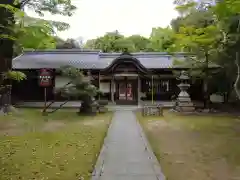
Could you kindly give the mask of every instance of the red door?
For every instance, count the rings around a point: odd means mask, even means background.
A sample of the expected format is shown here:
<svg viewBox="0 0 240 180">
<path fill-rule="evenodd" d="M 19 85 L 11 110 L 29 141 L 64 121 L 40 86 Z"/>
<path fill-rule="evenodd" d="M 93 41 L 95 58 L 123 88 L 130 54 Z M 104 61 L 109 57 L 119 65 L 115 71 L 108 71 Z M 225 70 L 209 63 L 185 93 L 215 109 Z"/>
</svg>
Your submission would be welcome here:
<svg viewBox="0 0 240 180">
<path fill-rule="evenodd" d="M 124 83 L 119 83 L 119 100 L 131 100 L 129 101 L 133 100 L 132 84 L 130 83 L 122 82 Z"/>
<path fill-rule="evenodd" d="M 119 100 L 126 100 L 126 84 L 124 83 L 119 83 Z"/>
</svg>

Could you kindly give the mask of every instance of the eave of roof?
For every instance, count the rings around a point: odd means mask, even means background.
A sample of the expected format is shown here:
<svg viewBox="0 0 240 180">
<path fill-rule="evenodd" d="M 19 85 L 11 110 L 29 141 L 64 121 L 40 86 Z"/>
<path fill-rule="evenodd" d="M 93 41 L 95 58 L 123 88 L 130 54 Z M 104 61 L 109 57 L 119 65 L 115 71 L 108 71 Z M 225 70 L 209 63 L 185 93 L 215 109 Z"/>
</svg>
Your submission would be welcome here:
<svg viewBox="0 0 240 180">
<path fill-rule="evenodd" d="M 123 53 L 104 53 L 99 50 L 72 49 L 54 49 L 52 50 L 40 50 L 36 51 L 28 50 L 23 52 L 25 53 L 13 59 L 13 69 L 32 69 L 49 68 L 56 69 L 62 66 L 67 65 L 71 65 L 77 68 L 84 69 L 104 69 L 108 67 L 113 63 L 115 59 L 119 58 Z M 174 68 L 172 69 L 178 68 L 173 65 L 174 58 L 178 58 L 183 59 L 187 56 L 192 56 L 192 54 L 180 52 L 170 54 L 166 52 L 136 52 L 138 53 L 133 53 L 129 54 L 134 58 L 137 59 L 144 68 L 149 69 L 167 69 Z"/>
</svg>

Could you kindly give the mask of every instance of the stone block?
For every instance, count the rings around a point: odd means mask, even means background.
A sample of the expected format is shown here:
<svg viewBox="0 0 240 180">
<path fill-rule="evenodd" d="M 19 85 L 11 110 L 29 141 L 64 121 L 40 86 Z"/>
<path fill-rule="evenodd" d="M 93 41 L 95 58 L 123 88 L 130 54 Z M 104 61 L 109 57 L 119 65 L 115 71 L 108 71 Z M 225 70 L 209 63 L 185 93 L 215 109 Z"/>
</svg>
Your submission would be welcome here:
<svg viewBox="0 0 240 180">
<path fill-rule="evenodd" d="M 98 111 L 99 109 L 99 113 L 104 113 L 108 111 L 108 110 L 106 106 L 101 106 L 100 104 Z"/>
<path fill-rule="evenodd" d="M 142 109 L 142 115 L 145 116 L 162 116 L 163 114 L 163 110 L 162 106 L 158 105 L 144 105 Z"/>
</svg>

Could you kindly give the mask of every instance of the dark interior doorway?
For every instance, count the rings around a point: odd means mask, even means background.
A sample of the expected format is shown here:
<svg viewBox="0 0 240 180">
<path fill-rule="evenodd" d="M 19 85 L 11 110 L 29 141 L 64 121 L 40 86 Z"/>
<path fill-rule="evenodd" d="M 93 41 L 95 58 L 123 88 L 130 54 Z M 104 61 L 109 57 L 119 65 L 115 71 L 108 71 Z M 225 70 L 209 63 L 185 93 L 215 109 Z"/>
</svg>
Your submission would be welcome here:
<svg viewBox="0 0 240 180">
<path fill-rule="evenodd" d="M 116 96 L 115 100 L 116 104 L 120 104 L 123 105 L 123 104 L 128 105 L 137 105 L 138 103 L 137 85 L 137 79 L 131 80 L 133 79 L 129 80 L 126 76 L 124 79 L 125 80 L 116 80 Z"/>
</svg>

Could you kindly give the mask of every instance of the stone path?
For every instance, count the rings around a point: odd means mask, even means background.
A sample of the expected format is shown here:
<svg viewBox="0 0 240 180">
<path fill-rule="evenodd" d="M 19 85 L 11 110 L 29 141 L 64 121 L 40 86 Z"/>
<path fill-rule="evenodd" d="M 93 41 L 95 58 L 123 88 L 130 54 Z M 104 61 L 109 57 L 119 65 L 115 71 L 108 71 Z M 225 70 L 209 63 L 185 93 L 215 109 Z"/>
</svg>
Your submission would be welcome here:
<svg viewBox="0 0 240 180">
<path fill-rule="evenodd" d="M 108 133 L 103 146 L 93 173 L 92 180 L 163 180 L 165 179 L 162 173 L 158 162 L 151 149 L 148 144 L 141 127 L 137 121 L 135 115 L 132 111 L 127 111 L 121 110 L 115 112 L 112 122 L 109 128 Z"/>
</svg>

